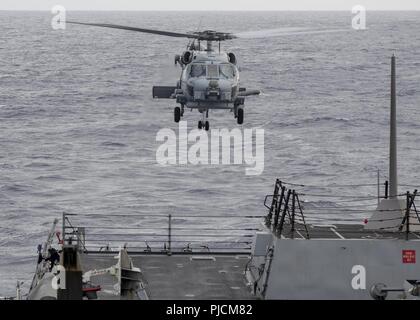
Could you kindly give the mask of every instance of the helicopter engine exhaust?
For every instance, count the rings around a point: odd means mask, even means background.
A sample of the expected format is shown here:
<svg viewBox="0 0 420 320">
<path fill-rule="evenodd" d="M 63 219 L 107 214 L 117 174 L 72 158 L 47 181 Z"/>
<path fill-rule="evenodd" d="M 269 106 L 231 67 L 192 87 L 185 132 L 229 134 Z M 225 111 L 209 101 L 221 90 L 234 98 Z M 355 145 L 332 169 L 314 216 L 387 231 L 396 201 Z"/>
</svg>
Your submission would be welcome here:
<svg viewBox="0 0 420 320">
<path fill-rule="evenodd" d="M 235 55 L 236 54 L 230 53 L 228 53 L 228 58 L 229 62 L 235 65 L 237 64 L 237 59 Z"/>
<path fill-rule="evenodd" d="M 181 62 L 185 65 L 187 65 L 192 62 L 193 54 L 191 51 L 187 51 L 185 52 L 184 52 L 181 58 Z"/>
</svg>

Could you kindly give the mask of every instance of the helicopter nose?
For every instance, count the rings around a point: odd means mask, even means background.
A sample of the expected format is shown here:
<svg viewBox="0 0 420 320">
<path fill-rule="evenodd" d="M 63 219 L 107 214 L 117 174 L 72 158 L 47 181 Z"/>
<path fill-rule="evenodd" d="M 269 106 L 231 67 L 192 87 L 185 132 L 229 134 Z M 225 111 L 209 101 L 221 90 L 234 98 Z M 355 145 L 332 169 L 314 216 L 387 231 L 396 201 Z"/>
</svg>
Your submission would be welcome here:
<svg viewBox="0 0 420 320">
<path fill-rule="evenodd" d="M 210 81 L 208 85 L 207 93 L 207 97 L 211 99 L 216 99 L 222 101 L 231 101 L 234 96 L 236 95 L 236 91 L 237 87 L 233 83 L 229 81 L 222 80 L 220 81 Z"/>
<path fill-rule="evenodd" d="M 208 96 L 218 96 L 220 94 L 220 90 L 219 83 L 217 80 L 210 80 L 209 83 L 207 91 Z"/>
<path fill-rule="evenodd" d="M 219 81 L 217 80 L 210 80 L 209 83 L 209 87 L 219 87 Z"/>
<path fill-rule="evenodd" d="M 210 80 L 206 79 L 195 79 L 195 81 L 191 81 L 188 85 L 189 94 L 197 101 L 203 100 L 214 101 L 226 101 L 230 102 L 234 96 L 233 92 L 233 85 L 231 81 L 227 81 L 222 79 L 214 79 Z"/>
</svg>

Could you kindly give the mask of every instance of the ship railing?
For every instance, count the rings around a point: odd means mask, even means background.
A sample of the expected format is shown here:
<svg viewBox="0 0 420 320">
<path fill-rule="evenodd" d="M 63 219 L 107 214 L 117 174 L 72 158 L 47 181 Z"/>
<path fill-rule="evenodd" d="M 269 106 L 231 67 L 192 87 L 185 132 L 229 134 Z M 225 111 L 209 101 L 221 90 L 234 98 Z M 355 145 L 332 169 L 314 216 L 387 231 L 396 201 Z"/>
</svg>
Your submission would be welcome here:
<svg viewBox="0 0 420 320">
<path fill-rule="evenodd" d="M 236 216 L 212 215 L 198 216 L 194 215 L 170 214 L 147 215 L 141 214 L 110 214 L 106 215 L 94 214 L 73 214 L 63 213 L 63 222 L 62 231 L 64 243 L 77 245 L 82 252 L 116 252 L 120 248 L 125 247 L 130 253 L 159 254 L 179 254 L 198 253 L 202 254 L 227 253 L 251 253 L 252 245 L 257 232 L 264 229 L 263 223 L 264 216 L 258 215 L 244 215 Z"/>
<path fill-rule="evenodd" d="M 377 209 L 378 201 L 389 198 L 388 191 L 389 184 L 386 182 L 382 184 L 385 188 L 384 195 L 381 195 L 380 182 L 376 184 L 342 185 L 320 186 L 311 186 L 287 182 L 277 179 L 275 183 L 273 194 L 265 196 L 264 206 L 269 210 L 265 218 L 265 224 L 276 236 L 293 238 L 297 235 L 301 238 L 310 239 L 308 224 L 315 225 L 329 225 L 333 226 L 338 224 L 345 229 L 345 225 L 356 224 L 365 224 L 369 221 L 374 222 L 394 222 L 391 227 L 387 226 L 379 230 L 383 232 L 404 232 L 407 240 L 412 233 L 416 239 L 420 224 L 420 214 L 416 206 L 417 196 L 417 189 L 412 192 L 408 191 L 398 195 L 398 199 L 406 199 L 405 209 L 401 216 L 396 218 L 386 218 L 375 220 L 368 219 L 372 212 Z M 347 192 L 332 194 L 318 191 L 322 190 L 336 188 L 340 191 L 346 189 L 354 190 L 358 187 L 377 187 L 378 195 L 369 194 L 365 196 L 355 195 Z M 299 192 L 294 189 L 303 189 L 303 192 Z M 323 203 L 317 208 L 316 203 Z M 303 196 L 307 201 L 301 200 Z M 394 210 L 381 210 L 385 211 L 396 211 Z"/>
<path fill-rule="evenodd" d="M 265 223 L 267 228 L 271 229 L 274 234 L 280 237 L 286 234 L 292 238 L 294 238 L 296 234 L 307 239 L 310 239 L 309 229 L 308 229 L 299 195 L 295 190 L 289 189 L 283 184 L 281 180 L 277 179 L 276 181 L 273 195 L 268 195 L 265 197 L 264 206 L 269 209 L 268 214 L 265 219 Z M 271 204 L 268 206 L 268 200 L 271 199 Z"/>
<path fill-rule="evenodd" d="M 55 230 L 59 220 L 58 219 L 54 219 L 52 226 L 48 234 L 47 239 L 44 244 L 40 249 L 39 247 L 38 256 L 39 254 L 43 258 L 45 258 L 39 261 L 39 256 L 37 257 L 38 260 L 36 265 L 36 269 L 30 286 L 30 290 L 31 290 L 36 287 L 39 282 L 43 277 L 48 270 L 49 270 L 49 266 L 46 260 L 45 259 L 48 255 L 48 251 L 51 247 L 55 234 L 56 236 Z"/>
<path fill-rule="evenodd" d="M 399 232 L 404 231 L 406 236 L 406 240 L 409 240 L 410 231 L 410 227 L 414 224 L 418 226 L 420 222 L 420 218 L 415 202 L 418 190 L 416 189 L 413 193 L 407 192 L 406 195 L 406 210 L 405 215 L 399 227 Z M 413 217 L 415 222 L 411 222 Z"/>
</svg>

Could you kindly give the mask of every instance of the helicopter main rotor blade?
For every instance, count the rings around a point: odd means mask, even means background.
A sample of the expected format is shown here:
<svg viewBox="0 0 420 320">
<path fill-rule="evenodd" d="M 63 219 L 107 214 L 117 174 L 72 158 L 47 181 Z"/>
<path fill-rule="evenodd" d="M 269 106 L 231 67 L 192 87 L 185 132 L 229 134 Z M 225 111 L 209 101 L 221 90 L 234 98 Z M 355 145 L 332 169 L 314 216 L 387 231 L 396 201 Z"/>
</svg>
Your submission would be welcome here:
<svg viewBox="0 0 420 320">
<path fill-rule="evenodd" d="M 72 24 L 101 27 L 117 29 L 133 31 L 139 32 L 159 35 L 172 37 L 197 39 L 198 37 L 197 35 L 193 34 L 183 33 L 179 33 L 164 31 L 148 29 L 139 28 L 119 25 L 109 24 L 87 23 L 72 21 L 66 21 L 66 23 Z"/>
<path fill-rule="evenodd" d="M 280 28 L 278 29 L 270 29 L 254 31 L 241 32 L 235 34 L 236 38 L 241 39 L 252 39 L 269 38 L 291 36 L 303 35 L 318 34 L 331 33 L 340 32 L 351 31 L 351 29 L 325 29 L 317 30 L 306 28 Z"/>
<path fill-rule="evenodd" d="M 118 29 L 139 32 L 158 35 L 172 37 L 194 39 L 208 41 L 221 41 L 237 39 L 252 39 L 267 38 L 315 34 L 319 34 L 349 31 L 353 29 L 318 29 L 285 27 L 287 28 L 270 29 L 254 31 L 240 32 L 235 34 L 218 32 L 209 30 L 199 32 L 181 33 L 157 30 L 111 24 L 97 23 L 88 23 L 73 21 L 68 21 L 65 23 L 73 24 Z"/>
</svg>

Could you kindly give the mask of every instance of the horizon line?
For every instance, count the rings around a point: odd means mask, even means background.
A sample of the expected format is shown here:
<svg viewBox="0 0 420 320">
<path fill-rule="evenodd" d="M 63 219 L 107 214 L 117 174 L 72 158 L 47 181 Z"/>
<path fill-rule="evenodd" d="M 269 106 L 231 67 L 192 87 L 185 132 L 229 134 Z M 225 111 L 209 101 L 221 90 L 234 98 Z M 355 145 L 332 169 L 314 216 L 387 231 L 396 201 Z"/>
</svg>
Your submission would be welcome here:
<svg viewBox="0 0 420 320">
<path fill-rule="evenodd" d="M 166 10 L 154 9 L 143 9 L 145 10 L 137 9 L 69 9 L 65 11 L 89 12 L 93 11 L 100 12 L 351 12 L 351 10 L 337 9 L 278 9 L 274 10 L 266 9 L 238 10 L 232 9 L 214 10 L 216 9 L 207 10 L 193 9 L 195 10 L 187 9 L 170 9 Z M 420 11 L 420 7 L 419 9 L 368 9 L 365 11 L 376 12 L 416 12 Z M 18 11 L 27 12 L 50 12 L 52 9 L 0 9 L 0 11 L 7 12 L 14 12 Z"/>
</svg>

